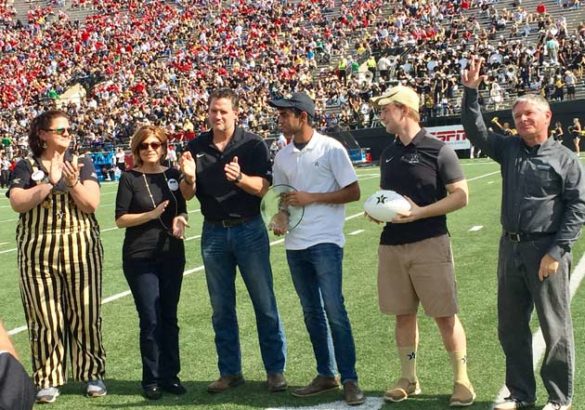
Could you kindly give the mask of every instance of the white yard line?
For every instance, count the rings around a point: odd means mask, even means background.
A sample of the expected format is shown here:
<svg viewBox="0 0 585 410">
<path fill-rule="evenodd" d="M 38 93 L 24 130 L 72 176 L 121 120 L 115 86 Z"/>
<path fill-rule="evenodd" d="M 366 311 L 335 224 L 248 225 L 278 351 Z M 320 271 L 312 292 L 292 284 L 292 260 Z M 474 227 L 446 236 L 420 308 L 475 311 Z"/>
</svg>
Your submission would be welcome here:
<svg viewBox="0 0 585 410">
<path fill-rule="evenodd" d="M 537 331 L 533 335 L 532 345 L 533 355 L 533 367 L 536 371 L 541 360 L 545 352 L 546 346 L 543 337 L 541 328 L 539 327 Z M 584 254 L 571 275 L 570 284 L 570 296 L 572 300 L 580 285 L 585 275 L 585 256 Z M 495 405 L 503 400 L 510 395 L 509 391 L 505 385 L 503 385 L 495 399 L 490 409 L 494 409 Z"/>
<path fill-rule="evenodd" d="M 496 171 L 494 172 L 493 172 L 485 174 L 472 178 L 468 179 L 467 181 L 469 182 L 485 178 L 493 175 L 500 174 L 500 171 Z"/>
<path fill-rule="evenodd" d="M 357 235 L 365 231 L 363 230 L 365 229 L 360 229 L 349 233 L 349 235 L 353 235 L 351 236 Z"/>
<path fill-rule="evenodd" d="M 475 232 L 480 230 L 483 229 L 483 226 L 479 225 L 478 225 L 471 227 L 469 230 L 469 232 Z"/>
</svg>

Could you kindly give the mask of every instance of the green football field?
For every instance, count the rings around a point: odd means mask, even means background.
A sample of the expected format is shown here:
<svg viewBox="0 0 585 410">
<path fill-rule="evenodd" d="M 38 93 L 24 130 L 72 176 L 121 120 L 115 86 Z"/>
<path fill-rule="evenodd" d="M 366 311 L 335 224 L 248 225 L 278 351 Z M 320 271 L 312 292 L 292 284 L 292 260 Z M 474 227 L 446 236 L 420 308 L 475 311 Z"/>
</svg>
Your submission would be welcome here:
<svg viewBox="0 0 585 410">
<path fill-rule="evenodd" d="M 102 199 L 98 213 L 105 252 L 105 266 L 103 274 L 103 311 L 104 341 L 107 352 L 107 375 L 108 397 L 91 400 L 82 396 L 82 383 L 71 382 L 62 389 L 62 394 L 51 408 L 76 410 L 85 408 L 126 409 L 149 407 L 181 409 L 249 409 L 311 407 L 322 409 L 341 408 L 341 393 L 334 392 L 307 399 L 298 399 L 287 393 L 268 394 L 264 387 L 265 376 L 259 352 L 254 315 L 242 281 L 238 278 L 238 309 L 244 373 L 247 382 L 242 386 L 219 395 L 208 395 L 205 387 L 218 376 L 209 302 L 200 253 L 201 214 L 196 199 L 189 204 L 191 227 L 187 234 L 187 264 L 179 309 L 181 334 L 182 379 L 189 393 L 178 398 L 167 394 L 158 402 L 147 402 L 140 394 L 141 368 L 138 345 L 138 318 L 120 266 L 123 232 L 114 226 L 115 183 L 105 183 L 102 187 Z M 379 400 L 383 392 L 399 374 L 399 365 L 394 344 L 393 319 L 380 314 L 377 305 L 376 275 L 377 269 L 377 245 L 381 227 L 365 220 L 362 214 L 362 202 L 378 188 L 379 168 L 358 168 L 363 199 L 346 207 L 346 241 L 344 265 L 344 292 L 356 343 L 360 383 L 369 399 L 362 408 L 447 409 L 452 386 L 451 368 L 433 320 L 421 316 L 418 371 L 423 394 L 399 404 L 385 405 Z M 467 333 L 470 376 L 477 393 L 476 409 L 489 409 L 502 386 L 504 378 L 504 359 L 497 339 L 496 320 L 496 270 L 501 182 L 498 165 L 488 160 L 462 160 L 470 188 L 470 202 L 467 207 L 450 215 L 449 224 L 455 255 L 461 318 Z M 275 280 L 275 290 L 288 341 L 287 379 L 291 387 L 304 385 L 315 376 L 315 362 L 303 321 L 300 305 L 292 284 L 286 262 L 282 240 L 274 237 L 271 257 Z M 0 316 L 8 329 L 14 331 L 13 339 L 26 366 L 30 370 L 29 350 L 23 312 L 19 294 L 15 246 L 16 217 L 3 194 L 0 200 L 0 253 L 2 268 L 0 279 Z M 585 311 L 584 292 L 579 290 L 572 301 L 577 351 L 574 409 L 585 409 L 579 403 L 585 400 L 585 375 L 582 364 L 585 356 Z M 585 248 L 585 241 L 581 240 L 574 248 L 574 266 L 580 260 Z M 546 395 L 539 379 L 539 405 L 545 405 Z"/>
</svg>

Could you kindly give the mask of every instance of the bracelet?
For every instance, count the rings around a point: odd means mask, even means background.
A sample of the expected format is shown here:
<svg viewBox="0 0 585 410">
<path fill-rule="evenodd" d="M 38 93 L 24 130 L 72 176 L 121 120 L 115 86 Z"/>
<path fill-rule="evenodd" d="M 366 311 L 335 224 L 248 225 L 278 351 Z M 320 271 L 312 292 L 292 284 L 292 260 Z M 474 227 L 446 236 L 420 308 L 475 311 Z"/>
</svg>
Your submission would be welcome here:
<svg viewBox="0 0 585 410">
<path fill-rule="evenodd" d="M 79 182 L 79 179 L 77 179 L 74 184 L 71 185 L 67 184 L 67 187 L 71 189 L 75 187 Z"/>
<path fill-rule="evenodd" d="M 237 174 L 237 176 L 235 180 L 236 183 L 239 183 L 242 179 L 243 175 L 240 169 L 238 176 Z"/>
</svg>

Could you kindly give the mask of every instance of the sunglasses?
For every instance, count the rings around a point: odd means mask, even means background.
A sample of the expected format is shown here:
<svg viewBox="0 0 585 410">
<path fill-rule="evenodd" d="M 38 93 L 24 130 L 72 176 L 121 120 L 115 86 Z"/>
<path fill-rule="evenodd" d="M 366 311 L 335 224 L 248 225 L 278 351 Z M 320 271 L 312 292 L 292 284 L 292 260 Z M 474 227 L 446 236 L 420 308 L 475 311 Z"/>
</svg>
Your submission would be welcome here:
<svg viewBox="0 0 585 410">
<path fill-rule="evenodd" d="M 54 129 L 45 129 L 45 131 L 49 132 L 53 132 L 58 135 L 70 134 L 70 128 L 58 128 Z"/>
<path fill-rule="evenodd" d="M 159 142 L 146 143 L 142 142 L 144 143 L 139 144 L 138 148 L 142 151 L 142 150 L 146 150 L 150 148 L 151 148 L 156 151 L 157 150 L 161 147 L 162 144 Z"/>
</svg>

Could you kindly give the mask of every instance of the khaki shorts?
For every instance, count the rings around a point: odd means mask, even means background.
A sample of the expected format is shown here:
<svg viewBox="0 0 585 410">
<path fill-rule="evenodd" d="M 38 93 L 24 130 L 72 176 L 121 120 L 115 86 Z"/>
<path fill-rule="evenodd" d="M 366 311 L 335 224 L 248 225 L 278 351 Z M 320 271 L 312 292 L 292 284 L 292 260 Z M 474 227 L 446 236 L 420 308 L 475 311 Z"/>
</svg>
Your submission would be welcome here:
<svg viewBox="0 0 585 410">
<path fill-rule="evenodd" d="M 380 245 L 378 252 L 379 259 L 378 276 L 378 289 L 380 310 L 386 314 L 397 315 L 416 314 L 420 301 L 427 315 L 431 317 L 446 317 L 455 315 L 458 311 L 455 275 L 450 242 L 448 234 L 412 243 L 400 245 Z"/>
</svg>

